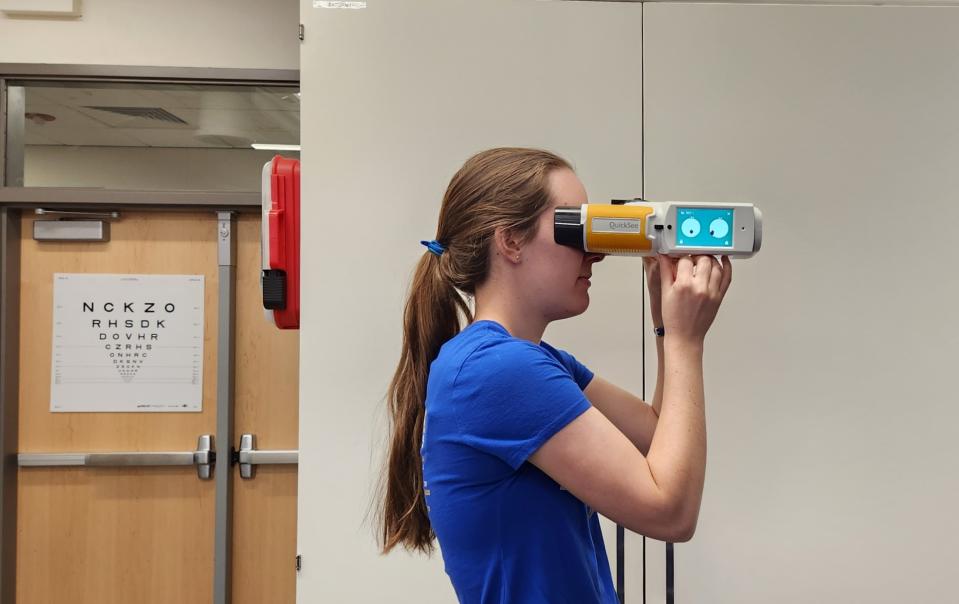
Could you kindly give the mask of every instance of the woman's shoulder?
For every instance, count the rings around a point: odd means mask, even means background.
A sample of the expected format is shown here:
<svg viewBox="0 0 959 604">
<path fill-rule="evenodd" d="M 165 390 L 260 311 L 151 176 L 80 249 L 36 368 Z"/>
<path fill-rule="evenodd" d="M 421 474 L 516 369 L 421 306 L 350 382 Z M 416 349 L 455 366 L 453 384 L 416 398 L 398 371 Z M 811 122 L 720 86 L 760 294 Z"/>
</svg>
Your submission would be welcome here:
<svg viewBox="0 0 959 604">
<path fill-rule="evenodd" d="M 468 383 L 488 388 L 519 382 L 525 382 L 566 373 L 566 368 L 554 351 L 526 340 L 513 337 L 501 327 L 494 325 L 479 326 L 464 338 L 461 346 L 450 348 L 446 366 L 452 372 L 450 384 L 462 385 Z"/>
<path fill-rule="evenodd" d="M 445 352 L 465 362 L 497 363 L 506 362 L 519 357 L 540 355 L 547 351 L 527 340 L 514 337 L 502 326 L 492 321 L 479 321 L 470 325 L 458 334 L 445 345 L 441 353 Z"/>
<path fill-rule="evenodd" d="M 431 365 L 428 380 L 428 393 L 438 400 L 453 400 L 462 397 L 473 398 L 491 387 L 495 388 L 495 383 L 507 379 L 513 368 L 530 364 L 524 358 L 532 345 L 512 337 L 496 325 L 479 324 L 473 323 L 446 342 Z"/>
</svg>

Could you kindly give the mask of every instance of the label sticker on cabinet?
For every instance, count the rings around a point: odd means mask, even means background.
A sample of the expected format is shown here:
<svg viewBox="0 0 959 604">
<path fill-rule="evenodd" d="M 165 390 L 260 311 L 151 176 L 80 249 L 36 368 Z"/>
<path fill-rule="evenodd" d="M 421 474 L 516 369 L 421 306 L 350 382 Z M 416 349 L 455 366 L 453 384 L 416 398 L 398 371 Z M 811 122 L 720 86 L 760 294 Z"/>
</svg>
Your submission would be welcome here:
<svg viewBox="0 0 959 604">
<path fill-rule="evenodd" d="M 367 1 L 361 1 L 329 0 L 313 0 L 313 8 L 347 9 L 363 9 L 367 8 Z"/>
</svg>

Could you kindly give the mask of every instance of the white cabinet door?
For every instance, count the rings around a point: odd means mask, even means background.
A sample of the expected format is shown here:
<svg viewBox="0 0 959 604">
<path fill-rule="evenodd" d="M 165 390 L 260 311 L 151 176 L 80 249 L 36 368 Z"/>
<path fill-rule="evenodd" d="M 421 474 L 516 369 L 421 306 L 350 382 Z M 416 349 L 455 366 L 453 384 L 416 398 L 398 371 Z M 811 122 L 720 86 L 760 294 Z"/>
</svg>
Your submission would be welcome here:
<svg viewBox="0 0 959 604">
<path fill-rule="evenodd" d="M 529 0 L 368 0 L 363 8 L 331 8 L 350 4 L 303 1 L 301 7 L 305 37 L 302 47 L 302 323 L 298 548 L 303 557 L 298 586 L 299 603 L 452 602 L 455 598 L 438 554 L 431 560 L 399 552 L 380 557 L 375 546 L 371 509 L 386 437 L 385 392 L 399 356 L 403 300 L 413 267 L 424 251 L 418 241 L 434 237 L 440 200 L 452 175 L 472 153 L 494 146 L 529 146 L 549 148 L 572 160 L 593 201 L 642 193 L 641 132 L 641 5 L 628 3 L 541 2 Z M 567 349 L 600 374 L 638 392 L 641 388 L 642 266 L 637 260 L 617 259 L 598 264 L 593 278 L 593 306 L 586 314 L 547 331 L 548 340 Z M 641 548 L 627 562 L 634 584 L 641 585 Z M 615 567 L 615 535 L 607 522 L 607 547 Z"/>
<path fill-rule="evenodd" d="M 959 218 L 959 9 L 651 4 L 645 8 L 646 194 L 652 199 L 747 201 L 759 204 L 765 217 L 763 250 L 757 257 L 736 263 L 733 286 L 707 339 L 706 376 L 709 465 L 702 512 L 694 541 L 676 547 L 676 602 L 748 603 L 869 602 L 955 602 L 955 570 L 959 565 L 959 473 L 956 450 L 959 409 L 955 381 L 959 344 L 955 236 Z"/>
</svg>

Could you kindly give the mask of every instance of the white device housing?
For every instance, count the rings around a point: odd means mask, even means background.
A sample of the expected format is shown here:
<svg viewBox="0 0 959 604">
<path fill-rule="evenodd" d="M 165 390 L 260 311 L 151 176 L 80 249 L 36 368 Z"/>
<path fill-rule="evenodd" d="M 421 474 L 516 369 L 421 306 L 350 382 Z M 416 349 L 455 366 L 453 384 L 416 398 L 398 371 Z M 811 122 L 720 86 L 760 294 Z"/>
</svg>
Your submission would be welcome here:
<svg viewBox="0 0 959 604">
<path fill-rule="evenodd" d="M 760 250 L 762 242 L 762 213 L 753 204 L 745 203 L 699 202 L 681 202 L 677 201 L 663 202 L 635 201 L 624 205 L 641 205 L 653 207 L 654 213 L 647 217 L 646 231 L 648 238 L 652 240 L 655 252 L 670 255 L 718 254 L 744 258 L 751 257 Z M 732 247 L 718 246 L 694 246 L 677 244 L 677 234 L 681 225 L 677 223 L 678 208 L 733 209 L 733 228 Z"/>
</svg>

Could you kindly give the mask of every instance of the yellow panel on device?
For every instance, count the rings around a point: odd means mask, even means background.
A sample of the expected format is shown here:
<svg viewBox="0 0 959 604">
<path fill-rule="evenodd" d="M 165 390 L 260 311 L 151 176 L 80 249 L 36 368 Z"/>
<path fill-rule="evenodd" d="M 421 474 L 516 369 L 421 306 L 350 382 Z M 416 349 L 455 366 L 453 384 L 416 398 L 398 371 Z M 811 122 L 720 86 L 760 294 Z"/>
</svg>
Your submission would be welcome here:
<svg viewBox="0 0 959 604">
<path fill-rule="evenodd" d="M 648 252 L 652 250 L 652 242 L 646 233 L 647 217 L 655 211 L 650 206 L 608 205 L 586 204 L 585 209 L 586 214 L 585 227 L 587 244 L 589 249 L 598 253 L 615 254 Z"/>
</svg>

